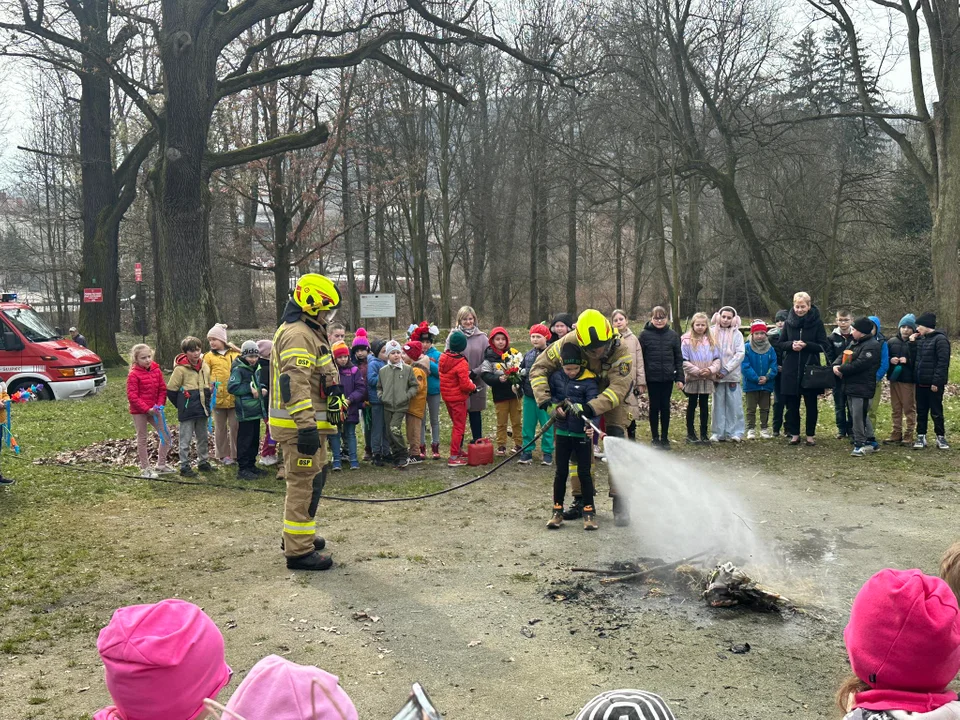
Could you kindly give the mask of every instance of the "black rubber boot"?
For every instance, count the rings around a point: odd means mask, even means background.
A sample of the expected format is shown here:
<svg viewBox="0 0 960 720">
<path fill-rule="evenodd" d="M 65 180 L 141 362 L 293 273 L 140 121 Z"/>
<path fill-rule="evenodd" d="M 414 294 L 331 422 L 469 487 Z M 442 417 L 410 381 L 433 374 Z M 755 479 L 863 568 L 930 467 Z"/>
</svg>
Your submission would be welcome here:
<svg viewBox="0 0 960 720">
<path fill-rule="evenodd" d="M 625 499 L 618 496 L 613 496 L 613 506 L 614 522 L 617 527 L 625 527 L 630 525 L 630 516 L 628 504 Z"/>
<path fill-rule="evenodd" d="M 315 550 L 319 551 L 325 548 L 325 539 L 321 537 L 316 536 L 313 542 Z M 281 538 L 281 544 L 280 549 L 283 550 L 285 545 L 283 538 Z"/>
<path fill-rule="evenodd" d="M 583 504 L 582 497 L 576 495 L 567 510 L 563 511 L 562 515 L 564 520 L 574 520 L 582 517 L 583 509 Z"/>
<path fill-rule="evenodd" d="M 304 556 L 296 557 L 287 557 L 285 566 L 289 569 L 311 571 L 323 571 L 331 568 L 333 564 L 331 556 L 322 554 L 315 551 Z"/>
<path fill-rule="evenodd" d="M 4 476 L 0 472 L 0 487 L 7 487 L 12 485 L 16 482 L 14 479 Z"/>
</svg>

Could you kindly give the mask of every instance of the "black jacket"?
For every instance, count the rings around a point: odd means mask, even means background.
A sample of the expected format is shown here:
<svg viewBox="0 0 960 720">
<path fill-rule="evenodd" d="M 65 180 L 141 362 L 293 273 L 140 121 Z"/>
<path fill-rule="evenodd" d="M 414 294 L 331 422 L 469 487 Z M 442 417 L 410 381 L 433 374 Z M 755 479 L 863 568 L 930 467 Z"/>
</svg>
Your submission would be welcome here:
<svg viewBox="0 0 960 720">
<path fill-rule="evenodd" d="M 777 347 L 778 352 L 783 351 L 783 358 L 781 378 L 781 394 L 785 396 L 796 396 L 805 392 L 801 387 L 803 369 L 808 365 L 821 365 L 820 355 L 826 351 L 828 341 L 818 308 L 814 305 L 803 317 L 797 317 L 791 308 L 781 332 Z M 799 340 L 805 342 L 807 346 L 798 352 L 793 350 L 792 343 Z M 812 391 L 819 394 L 824 391 Z"/>
<path fill-rule="evenodd" d="M 570 379 L 562 369 L 556 370 L 548 378 L 552 401 L 559 406 L 564 400 L 584 406 L 599 395 L 599 388 L 595 374 L 584 367 L 576 379 Z M 583 419 L 567 412 L 564 418 L 557 416 L 555 423 L 556 429 L 579 434 L 585 432 L 585 424 Z"/>
<path fill-rule="evenodd" d="M 842 356 L 843 351 L 849 347 L 853 342 L 852 332 L 844 335 L 835 330 L 828 335 L 828 344 L 826 348 L 826 356 L 828 363 L 835 364 L 835 361 Z"/>
<path fill-rule="evenodd" d="M 936 329 L 929 334 L 918 339 L 917 356 L 915 372 L 915 378 L 916 384 L 924 387 L 935 386 L 941 389 L 947 384 L 951 352 L 949 340 L 943 332 Z"/>
<path fill-rule="evenodd" d="M 639 341 L 642 352 L 645 376 L 647 382 L 683 382 L 684 378 L 681 344 L 679 336 L 666 325 L 661 331 L 648 322 L 639 336 Z"/>
<path fill-rule="evenodd" d="M 833 365 L 839 366 L 843 379 L 843 391 L 846 396 L 872 399 L 875 393 L 877 380 L 876 375 L 881 363 L 881 346 L 874 336 L 864 336 L 859 342 L 854 340 L 848 347 L 852 352 L 850 360 L 844 364 L 842 355 L 834 360 Z"/>
<path fill-rule="evenodd" d="M 509 382 L 500 382 L 498 373 L 485 371 L 480 374 L 483 381 L 490 387 L 494 403 L 518 399 L 518 395 L 516 391 L 516 386 Z M 491 367 L 504 362 L 502 354 L 488 346 L 484 352 L 483 358 L 485 367 L 489 362 Z"/>
<path fill-rule="evenodd" d="M 917 350 L 917 343 L 903 340 L 899 337 L 894 337 L 888 340 L 889 356 L 891 360 L 895 357 L 906 357 L 908 361 L 904 364 L 890 364 L 887 374 L 889 382 L 915 383 L 915 377 Z M 896 373 L 898 367 L 902 368 Z"/>
</svg>

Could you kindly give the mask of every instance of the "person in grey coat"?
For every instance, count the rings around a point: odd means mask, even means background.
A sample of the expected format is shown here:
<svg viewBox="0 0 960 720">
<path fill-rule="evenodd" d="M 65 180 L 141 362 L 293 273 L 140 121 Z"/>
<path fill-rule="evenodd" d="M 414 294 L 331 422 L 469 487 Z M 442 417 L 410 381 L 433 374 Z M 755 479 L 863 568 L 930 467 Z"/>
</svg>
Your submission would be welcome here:
<svg viewBox="0 0 960 720">
<path fill-rule="evenodd" d="M 483 363 L 484 352 L 489 346 L 488 336 L 478 328 L 476 311 L 470 306 L 463 306 L 458 310 L 455 330 L 463 333 L 467 340 L 467 347 L 462 353 L 467 359 L 471 374 L 471 378 L 477 387 L 477 391 L 470 397 L 467 403 L 468 416 L 473 442 L 483 437 L 482 422 L 482 413 L 486 407 L 486 392 L 487 386 L 480 377 L 480 369 Z M 448 333 L 446 349 L 449 349 L 449 335 Z"/>
</svg>

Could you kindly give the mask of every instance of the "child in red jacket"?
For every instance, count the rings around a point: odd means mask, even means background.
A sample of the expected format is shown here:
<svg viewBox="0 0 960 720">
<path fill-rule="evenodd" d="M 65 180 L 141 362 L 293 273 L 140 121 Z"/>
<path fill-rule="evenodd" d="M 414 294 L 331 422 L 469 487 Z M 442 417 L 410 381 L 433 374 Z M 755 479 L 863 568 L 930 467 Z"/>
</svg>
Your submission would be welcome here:
<svg viewBox="0 0 960 720">
<path fill-rule="evenodd" d="M 466 337 L 457 330 L 450 335 L 449 349 L 441 355 L 439 363 L 441 397 L 447 407 L 453 426 L 448 466 L 455 467 L 467 465 L 467 459 L 461 454 L 467 415 L 467 399 L 477 388 L 470 375 L 469 363 L 462 353 L 466 348 Z"/>
<path fill-rule="evenodd" d="M 130 369 L 127 381 L 127 395 L 129 403 L 129 411 L 133 418 L 136 431 L 139 463 L 142 471 L 141 476 L 147 478 L 155 478 L 160 474 L 176 472 L 167 466 L 167 456 L 170 448 L 169 433 L 162 418 L 161 411 L 166 401 L 166 387 L 161 369 L 157 363 L 153 361 L 153 350 L 145 344 L 137 344 L 132 348 Z M 148 443 L 148 425 L 153 426 L 158 433 L 160 440 L 156 470 L 150 469 Z"/>
</svg>

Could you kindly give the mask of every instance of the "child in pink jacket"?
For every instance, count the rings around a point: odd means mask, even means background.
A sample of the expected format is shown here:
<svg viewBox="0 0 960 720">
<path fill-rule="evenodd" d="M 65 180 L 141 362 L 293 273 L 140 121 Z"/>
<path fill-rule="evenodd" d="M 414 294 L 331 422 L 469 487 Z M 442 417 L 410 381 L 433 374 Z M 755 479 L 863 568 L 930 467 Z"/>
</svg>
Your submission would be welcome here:
<svg viewBox="0 0 960 720">
<path fill-rule="evenodd" d="M 137 437 L 138 455 L 142 478 L 156 478 L 159 473 L 171 473 L 175 471 L 167 466 L 167 458 L 170 447 L 169 431 L 166 427 L 160 409 L 166 404 L 166 387 L 162 371 L 158 364 L 153 361 L 153 351 L 147 344 L 137 344 L 132 348 L 130 368 L 127 380 L 127 394 L 129 405 L 129 411 L 133 418 Z M 151 469 L 149 460 L 148 439 L 148 426 L 152 426 L 157 431 L 160 440 L 156 470 Z"/>
</svg>

